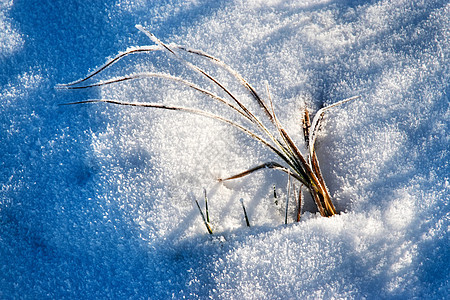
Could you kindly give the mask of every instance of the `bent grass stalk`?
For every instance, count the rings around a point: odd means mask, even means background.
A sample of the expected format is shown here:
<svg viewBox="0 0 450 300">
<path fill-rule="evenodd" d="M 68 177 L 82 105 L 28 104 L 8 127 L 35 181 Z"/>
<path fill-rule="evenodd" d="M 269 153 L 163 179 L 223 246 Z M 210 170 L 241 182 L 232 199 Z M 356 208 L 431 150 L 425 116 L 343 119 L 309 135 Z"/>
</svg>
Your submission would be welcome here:
<svg viewBox="0 0 450 300">
<path fill-rule="evenodd" d="M 219 179 L 219 181 L 226 181 L 240 178 L 262 169 L 274 169 L 284 172 L 304 185 L 310 193 L 321 215 L 325 217 L 333 216 L 336 212 L 321 172 L 315 149 L 315 143 L 324 115 L 329 109 L 358 98 L 359 96 L 349 98 L 320 109 L 315 115 L 310 124 L 309 112 L 305 109 L 303 124 L 303 129 L 305 141 L 308 151 L 306 160 L 299 149 L 283 127 L 276 116 L 268 86 L 267 90 L 269 106 L 249 83 L 236 71 L 220 60 L 204 52 L 180 46 L 169 46 L 158 39 L 151 33 L 139 25 L 135 26 L 151 39 L 157 45 L 132 48 L 119 54 L 92 73 L 82 79 L 65 84 L 57 85 L 58 89 L 84 89 L 108 85 L 126 81 L 156 77 L 184 85 L 227 107 L 254 128 L 253 130 L 234 121 L 204 110 L 188 107 L 184 107 L 158 103 L 128 102 L 111 99 L 92 99 L 62 104 L 63 105 L 71 105 L 91 103 L 106 103 L 119 105 L 154 108 L 185 112 L 211 118 L 231 125 L 267 147 L 281 159 L 281 163 L 275 162 L 267 162 L 235 175 Z M 226 94 L 226 99 L 187 80 L 164 73 L 158 73 L 144 72 L 98 82 L 91 84 L 86 84 L 86 82 L 128 55 L 147 52 L 163 51 L 175 58 L 187 67 L 195 72 L 200 74 L 215 85 Z M 217 79 L 204 70 L 180 56 L 177 51 L 201 57 L 225 70 L 235 78 L 248 92 L 250 96 L 258 105 L 263 112 L 268 122 L 274 127 L 277 134 L 275 136 L 264 123 L 228 89 Z"/>
</svg>

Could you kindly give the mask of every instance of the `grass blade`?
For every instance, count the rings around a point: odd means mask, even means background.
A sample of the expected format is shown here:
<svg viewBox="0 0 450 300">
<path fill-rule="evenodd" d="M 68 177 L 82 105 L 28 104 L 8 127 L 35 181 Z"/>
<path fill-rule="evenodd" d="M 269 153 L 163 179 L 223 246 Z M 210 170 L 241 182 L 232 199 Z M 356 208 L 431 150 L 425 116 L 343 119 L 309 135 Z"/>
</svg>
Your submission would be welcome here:
<svg viewBox="0 0 450 300">
<path fill-rule="evenodd" d="M 137 30 L 138 29 L 150 38 L 155 43 L 160 46 L 171 54 L 181 62 L 187 66 L 191 69 L 201 74 L 210 80 L 218 86 L 234 100 L 238 105 L 250 118 L 254 119 L 254 117 L 242 103 L 222 84 L 219 81 L 202 69 L 187 61 L 181 57 L 167 45 L 161 41 L 155 36 L 151 32 L 147 31 L 144 27 L 140 25 L 136 25 Z"/>
<path fill-rule="evenodd" d="M 320 109 L 310 123 L 309 112 L 305 109 L 303 124 L 303 132 L 308 151 L 307 161 L 279 121 L 276 116 L 270 92 L 266 83 L 268 98 L 270 106 L 266 104 L 253 87 L 236 71 L 222 61 L 201 51 L 178 46 L 169 46 L 161 41 L 140 25 L 135 26 L 147 36 L 157 45 L 133 48 L 117 55 L 99 68 L 84 78 L 69 83 L 56 86 L 56 88 L 75 89 L 83 89 L 103 86 L 120 82 L 145 78 L 159 78 L 173 81 L 182 84 L 226 105 L 256 127 L 260 132 L 255 133 L 236 122 L 204 110 L 156 103 L 128 102 L 105 99 L 93 99 L 63 104 L 70 105 L 100 102 L 119 105 L 155 108 L 192 113 L 224 122 L 238 129 L 267 147 L 276 154 L 286 163 L 287 167 L 275 162 L 269 162 L 252 168 L 233 176 L 218 180 L 222 181 L 240 178 L 263 168 L 268 168 L 280 170 L 288 174 L 288 192 L 286 202 L 285 224 L 287 224 L 288 209 L 291 185 L 291 176 L 301 182 L 310 192 L 322 216 L 331 216 L 336 213 L 320 169 L 315 149 L 315 143 L 325 112 L 334 107 L 358 98 L 359 96 L 349 98 Z M 144 72 L 97 82 L 86 85 L 86 81 L 92 78 L 130 54 L 155 51 L 165 51 L 172 55 L 189 68 L 205 77 L 228 96 L 221 97 L 187 80 L 167 74 Z M 269 120 L 274 127 L 270 127 L 271 131 L 227 88 L 218 80 L 204 70 L 178 55 L 179 51 L 199 56 L 217 65 L 233 76 L 250 94 L 267 116 Z M 212 234 L 209 222 L 208 199 L 204 189 L 206 217 L 201 210 L 196 199 L 196 202 L 208 231 Z M 301 210 L 301 187 L 298 197 L 297 222 L 300 218 Z M 249 226 L 244 204 L 242 203 L 247 224 Z M 297 198 L 294 187 L 294 197 Z M 275 137 L 275 128 L 277 133 Z"/>
<path fill-rule="evenodd" d="M 302 186 L 300 186 L 298 190 L 297 205 L 298 205 L 297 210 L 297 212 L 296 221 L 299 222 L 301 218 L 302 208 L 302 189 L 301 191 Z M 295 192 L 295 189 L 294 190 Z"/>
<path fill-rule="evenodd" d="M 351 101 L 361 98 L 361 96 L 355 96 L 337 102 L 333 104 L 326 107 L 321 108 L 315 115 L 312 122 L 311 127 L 311 129 L 309 133 L 309 144 L 308 146 L 311 158 L 313 155 L 315 143 L 317 136 L 317 132 L 320 126 L 320 123 L 326 111 L 332 108 L 345 103 Z"/>
<path fill-rule="evenodd" d="M 62 86 L 56 87 L 62 89 L 84 89 L 98 87 L 121 82 L 132 80 L 137 80 L 147 78 L 160 78 L 180 83 L 204 94 L 215 100 L 216 100 L 226 105 L 239 114 L 250 121 L 253 122 L 250 118 L 235 106 L 231 103 L 213 93 L 198 86 L 191 82 L 178 77 L 163 73 L 144 72 L 126 76 L 111 79 L 88 85 L 80 86 Z"/>
<path fill-rule="evenodd" d="M 291 186 L 290 176 L 290 172 L 288 172 L 288 176 L 287 191 L 286 201 L 285 208 L 285 225 L 287 225 L 288 221 L 288 212 L 289 202 Z"/>
<path fill-rule="evenodd" d="M 104 99 L 91 99 L 87 100 L 74 102 L 61 104 L 62 105 L 73 105 L 93 103 L 107 103 L 126 106 L 144 107 L 164 109 L 164 110 L 181 111 L 194 114 L 199 115 L 224 122 L 240 130 L 248 135 L 253 138 L 257 140 L 270 149 L 275 153 L 281 158 L 287 162 L 290 161 L 281 152 L 263 138 L 254 133 L 248 129 L 232 121 L 217 115 L 201 110 L 190 108 L 175 106 L 168 105 L 157 103 L 133 102 L 126 102 L 114 100 Z M 278 164 L 277 165 L 282 169 L 286 169 Z"/>
<path fill-rule="evenodd" d="M 241 101 L 240 101 L 222 84 L 215 78 L 202 69 L 191 63 L 187 61 L 181 57 L 167 45 L 161 41 L 155 36 L 150 32 L 145 29 L 140 25 L 136 25 L 137 30 L 138 29 L 150 38 L 154 42 L 159 45 L 164 49 L 171 54 L 181 62 L 187 66 L 191 69 L 201 74 L 207 78 L 215 84 L 227 94 L 242 110 L 251 119 L 259 126 L 261 130 L 267 134 L 273 142 L 277 143 L 276 139 L 272 135 L 269 131 L 259 119 L 243 105 Z"/>
<path fill-rule="evenodd" d="M 272 146 L 270 146 L 272 150 L 276 152 L 282 159 L 290 165 L 295 161 L 292 156 L 281 143 L 279 143 L 262 123 L 226 88 L 217 80 L 203 70 L 189 62 L 178 56 L 176 52 L 158 39 L 152 34 L 139 25 L 135 26 L 143 32 L 153 41 L 160 46 L 151 48 L 145 47 L 135 51 L 154 51 L 164 49 L 173 55 L 190 68 L 200 73 L 205 76 L 218 86 L 224 91 L 238 104 L 239 108 L 232 105 L 223 99 L 184 80 L 172 76 L 155 73 L 139 74 L 123 77 L 81 87 L 72 86 L 88 79 L 99 73 L 126 55 L 132 53 L 129 51 L 119 55 L 92 74 L 81 80 L 65 85 L 57 86 L 61 88 L 78 89 L 99 86 L 129 80 L 152 76 L 155 77 L 160 77 L 178 81 L 179 82 L 187 85 L 213 98 L 223 102 L 249 120 L 257 125 L 271 140 L 279 149 L 276 149 Z M 257 95 L 253 88 L 239 75 L 238 76 L 241 82 L 245 82 L 248 89 L 250 89 L 256 95 Z M 234 74 L 238 73 L 217 59 L 214 59 L 223 65 Z M 265 110 L 267 110 L 267 108 L 264 103 Z"/>
<path fill-rule="evenodd" d="M 304 180 L 296 174 L 293 174 L 290 170 L 275 162 L 269 162 L 257 166 L 235 175 L 226 178 L 220 179 L 218 180 L 220 181 L 224 181 L 241 178 L 250 174 L 256 171 L 267 168 L 279 170 L 291 175 L 292 176 L 301 182 L 305 181 Z"/>
<path fill-rule="evenodd" d="M 209 224 L 210 221 L 209 216 L 208 201 L 206 189 L 204 189 L 204 195 L 205 203 L 206 215 L 206 219 Z"/>
<path fill-rule="evenodd" d="M 62 88 L 71 86 L 76 85 L 88 80 L 89 79 L 100 73 L 121 59 L 128 55 L 141 52 L 148 52 L 161 50 L 158 46 L 154 45 L 152 46 L 147 46 L 137 47 L 130 50 L 128 50 L 122 53 L 120 53 L 93 72 L 87 76 L 81 79 L 65 84 L 59 84 L 55 87 L 59 88 Z"/>
<path fill-rule="evenodd" d="M 271 112 L 265 103 L 252 86 L 236 71 L 228 65 L 219 59 L 211 55 L 199 50 L 192 49 L 181 47 L 177 48 L 189 53 L 195 54 L 208 59 L 212 61 L 226 70 L 236 78 L 250 93 L 260 106 L 265 112 L 269 119 L 273 122 L 274 117 L 273 112 Z"/>
<path fill-rule="evenodd" d="M 305 142 L 309 150 L 309 135 L 311 124 L 310 119 L 310 115 L 308 110 L 305 106 L 303 121 L 302 119 L 303 126 L 303 130 Z"/>
<path fill-rule="evenodd" d="M 205 226 L 206 226 L 208 233 L 212 235 L 213 233 L 212 229 L 207 221 L 203 212 L 201 209 L 201 208 L 197 200 L 195 198 L 195 201 L 200 213 Z"/>
<path fill-rule="evenodd" d="M 246 223 L 247 227 L 250 227 L 250 224 L 246 209 L 245 207 L 243 198 L 241 198 L 240 201 L 243 209 L 244 215 L 244 216 Z"/>
</svg>

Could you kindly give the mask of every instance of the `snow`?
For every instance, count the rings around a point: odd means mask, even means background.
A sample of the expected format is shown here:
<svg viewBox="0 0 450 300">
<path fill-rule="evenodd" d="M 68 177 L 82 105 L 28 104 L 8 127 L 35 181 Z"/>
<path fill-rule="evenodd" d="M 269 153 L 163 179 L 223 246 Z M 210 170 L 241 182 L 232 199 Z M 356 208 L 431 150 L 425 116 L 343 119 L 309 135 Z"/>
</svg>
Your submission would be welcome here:
<svg viewBox="0 0 450 300">
<path fill-rule="evenodd" d="M 135 299 L 365 299 L 445 299 L 449 291 L 449 95 L 450 5 L 445 1 L 319 1 L 163 1 L 123 0 L 98 2 L 32 1 L 0 1 L 0 127 L 0 299 L 92 298 Z M 295 222 L 295 200 L 289 203 L 288 225 L 284 225 L 287 176 L 274 170 L 260 171 L 242 179 L 221 183 L 216 180 L 268 161 L 277 161 L 277 157 L 257 142 L 226 124 L 186 113 L 103 104 L 64 106 L 58 104 L 97 98 L 153 102 L 206 109 L 239 122 L 239 117 L 194 91 L 163 79 L 134 80 L 83 91 L 54 90 L 54 86 L 84 77 L 113 56 L 130 48 L 154 44 L 134 26 L 140 23 L 165 43 L 183 45 L 212 54 L 240 72 L 265 98 L 267 81 L 279 119 L 298 144 L 302 143 L 301 112 L 306 104 L 312 112 L 350 96 L 361 95 L 359 99 L 328 110 L 316 144 L 321 167 L 339 215 L 329 218 L 320 217 L 306 194 L 302 221 Z M 200 86 L 221 92 L 167 53 L 132 54 L 97 76 L 99 80 L 142 72 L 164 72 L 191 80 Z M 258 110 L 237 82 L 216 66 L 190 54 L 179 54 L 215 75 L 254 110 Z M 207 233 L 194 199 L 204 208 L 203 188 L 207 191 L 213 235 Z M 240 199 L 246 207 L 251 227 L 246 226 Z"/>
</svg>

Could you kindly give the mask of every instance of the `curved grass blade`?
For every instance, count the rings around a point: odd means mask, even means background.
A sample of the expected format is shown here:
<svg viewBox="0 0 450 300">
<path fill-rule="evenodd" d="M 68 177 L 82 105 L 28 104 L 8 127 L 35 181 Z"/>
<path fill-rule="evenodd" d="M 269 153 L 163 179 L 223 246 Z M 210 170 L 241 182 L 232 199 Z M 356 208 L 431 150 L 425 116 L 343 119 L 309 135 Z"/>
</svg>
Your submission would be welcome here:
<svg viewBox="0 0 450 300">
<path fill-rule="evenodd" d="M 120 82 L 132 80 L 137 80 L 145 78 L 152 78 L 152 77 L 165 79 L 177 82 L 187 86 L 208 96 L 223 103 L 250 121 L 253 122 L 250 118 L 235 106 L 231 103 L 213 93 L 198 86 L 191 82 L 178 77 L 163 73 L 157 73 L 145 72 L 121 77 L 103 81 L 88 85 L 80 86 L 64 86 L 59 88 L 70 89 L 84 89 L 103 86 Z"/>
<path fill-rule="evenodd" d="M 59 84 L 55 87 L 58 88 L 63 88 L 68 87 L 79 84 L 86 81 L 91 78 L 100 73 L 121 59 L 128 55 L 141 52 L 149 52 L 162 50 L 157 46 L 155 45 L 152 46 L 143 46 L 128 50 L 122 53 L 120 53 L 113 58 L 108 61 L 89 75 L 83 78 L 69 83 L 63 84 Z"/>
<path fill-rule="evenodd" d="M 252 168 L 245 171 L 229 177 L 219 179 L 219 181 L 225 181 L 229 180 L 236 179 L 246 176 L 254 172 L 262 169 L 266 169 L 266 168 L 279 170 L 291 175 L 292 176 L 298 180 L 303 183 L 306 183 L 306 180 L 298 175 L 294 173 L 290 170 L 279 164 L 275 162 L 269 162 L 257 166 Z"/>
<path fill-rule="evenodd" d="M 322 175 L 317 157 L 315 151 L 315 143 L 317 136 L 318 129 L 320 128 L 320 123 L 326 111 L 329 109 L 350 101 L 360 98 L 360 96 L 355 96 L 337 102 L 329 106 L 323 108 L 318 111 L 314 117 L 312 122 L 308 140 L 309 140 L 308 148 L 309 150 L 309 163 L 312 169 L 314 176 L 317 180 L 317 182 L 321 187 L 318 189 L 310 189 L 311 195 L 315 200 L 321 214 L 325 216 L 330 216 L 335 214 L 336 212 L 335 208 L 331 201 L 328 190 Z"/>
<path fill-rule="evenodd" d="M 92 103 L 107 103 L 126 106 L 144 107 L 164 109 L 166 110 L 181 111 L 198 115 L 218 120 L 233 126 L 238 129 L 260 142 L 271 150 L 287 163 L 289 164 L 289 159 L 284 156 L 280 151 L 267 141 L 261 137 L 241 125 L 230 120 L 206 111 L 186 107 L 174 106 L 157 103 L 133 102 L 126 102 L 114 100 L 104 99 L 92 99 L 88 100 L 74 102 L 61 104 L 59 105 L 74 105 Z"/>
<path fill-rule="evenodd" d="M 283 159 L 291 165 L 294 160 L 292 158 L 283 145 L 277 141 L 264 125 L 227 89 L 217 80 L 203 70 L 180 57 L 169 47 L 158 39 L 152 34 L 139 25 L 135 26 L 160 46 L 149 46 L 137 48 L 120 54 L 105 64 L 96 71 L 83 79 L 64 85 L 60 85 L 56 87 L 60 88 L 79 89 L 104 85 L 128 80 L 137 79 L 150 76 L 160 77 L 164 77 L 169 79 L 176 80 L 212 97 L 220 101 L 225 103 L 233 109 L 249 120 L 257 124 L 262 130 L 277 146 L 289 159 Z M 140 74 L 106 81 L 89 85 L 77 87 L 73 85 L 81 83 L 98 74 L 125 56 L 135 52 L 144 52 L 161 50 L 164 49 L 168 51 L 190 68 L 202 74 L 212 81 L 228 94 L 238 105 L 244 112 L 240 111 L 239 109 L 223 99 L 205 90 L 198 87 L 191 83 L 181 79 L 175 78 L 169 75 L 158 74 Z M 217 59 L 214 60 L 227 67 L 225 68 L 235 74 L 240 81 L 246 83 L 247 88 L 257 95 L 253 88 L 235 71 L 222 62 Z"/>
<path fill-rule="evenodd" d="M 317 137 L 317 132 L 320 126 L 320 123 L 326 111 L 332 108 L 350 101 L 355 100 L 361 98 L 361 96 L 355 96 L 337 102 L 331 105 L 321 108 L 315 115 L 311 124 L 311 128 L 309 134 L 309 143 L 308 147 L 309 149 L 309 153 L 311 157 L 314 151 L 315 142 Z"/>
<path fill-rule="evenodd" d="M 277 141 L 275 139 L 269 131 L 257 117 L 252 113 L 238 100 L 236 96 L 235 96 L 221 83 L 215 78 L 202 69 L 191 63 L 187 61 L 181 57 L 167 45 L 161 41 L 155 36 L 141 25 L 136 25 L 137 30 L 138 29 L 150 38 L 154 42 L 162 47 L 168 52 L 191 69 L 201 74 L 210 80 L 226 93 L 250 118 L 254 120 L 257 125 L 275 142 Z"/>
<path fill-rule="evenodd" d="M 183 111 L 219 120 L 237 128 L 268 147 L 282 159 L 291 169 L 274 162 L 266 163 L 222 180 L 228 180 L 242 177 L 262 168 L 271 168 L 280 170 L 294 177 L 308 188 L 322 216 L 330 216 L 336 213 L 321 173 L 314 147 L 321 121 L 326 110 L 346 102 L 359 98 L 359 96 L 345 99 L 327 107 L 320 109 L 315 116 L 310 129 L 304 121 L 304 136 L 309 150 L 308 163 L 304 158 L 291 138 L 282 127 L 275 114 L 271 97 L 268 90 L 271 111 L 255 90 L 239 73 L 217 58 L 198 50 L 194 50 L 178 46 L 169 47 L 141 26 L 135 26 L 158 45 L 140 47 L 121 53 L 109 61 L 85 78 L 63 85 L 56 86 L 57 88 L 78 89 L 100 86 L 130 80 L 152 77 L 158 77 L 174 81 L 185 85 L 225 104 L 258 127 L 271 140 L 268 141 L 239 124 L 227 119 L 209 112 L 192 108 L 181 107 L 155 103 L 135 103 L 104 99 L 96 100 L 97 99 L 68 103 L 64 105 L 101 102 L 122 105 L 158 108 L 168 110 Z M 156 73 L 140 73 L 81 86 L 77 86 L 101 72 L 129 54 L 140 52 L 160 51 L 164 50 L 168 52 L 191 69 L 206 77 L 222 90 L 236 103 L 238 107 L 223 98 L 197 86 L 193 83 L 183 79 L 166 74 Z M 200 56 L 209 60 L 223 68 L 236 78 L 250 93 L 267 115 L 272 124 L 274 124 L 282 140 L 278 140 L 254 114 L 249 110 L 223 85 L 215 78 L 202 69 L 179 56 L 173 49 L 176 49 Z M 299 212 L 301 198 L 299 190 Z"/>
<path fill-rule="evenodd" d="M 321 172 L 315 150 L 313 150 L 313 155 L 308 155 L 309 164 L 310 164 L 313 171 L 316 174 L 317 178 L 324 188 L 327 189 L 326 185 Z M 305 142 L 308 148 L 308 153 L 309 151 L 309 134 L 311 125 L 309 112 L 306 107 L 305 107 L 303 119 L 303 130 Z"/>
<path fill-rule="evenodd" d="M 212 61 L 226 70 L 231 74 L 249 91 L 252 96 L 263 109 L 268 117 L 273 123 L 274 117 L 273 112 L 270 111 L 266 104 L 253 87 L 236 71 L 228 65 L 219 59 L 213 56 L 202 51 L 183 47 L 179 47 L 178 49 L 182 50 L 189 53 L 195 54 L 208 59 Z"/>
<path fill-rule="evenodd" d="M 249 115 L 249 117 L 254 117 L 240 101 L 226 88 L 219 81 L 202 69 L 187 61 L 181 57 L 167 45 L 161 41 L 155 36 L 151 32 L 147 31 L 144 27 L 140 25 L 136 25 L 137 30 L 138 29 L 150 38 L 154 42 L 159 45 L 168 52 L 191 69 L 198 72 L 206 77 L 218 86 L 232 98 L 245 113 Z"/>
</svg>

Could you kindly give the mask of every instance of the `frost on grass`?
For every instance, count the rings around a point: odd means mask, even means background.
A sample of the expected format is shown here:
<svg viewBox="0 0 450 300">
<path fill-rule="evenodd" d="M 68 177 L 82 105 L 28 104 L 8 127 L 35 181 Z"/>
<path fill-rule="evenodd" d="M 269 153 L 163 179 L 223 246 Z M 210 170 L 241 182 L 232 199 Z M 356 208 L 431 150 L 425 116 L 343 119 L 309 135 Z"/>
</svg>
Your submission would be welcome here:
<svg viewBox="0 0 450 300">
<path fill-rule="evenodd" d="M 308 109 L 304 108 L 302 127 L 307 150 L 307 154 L 301 153 L 298 147 L 280 123 L 275 112 L 269 90 L 267 85 L 267 96 L 268 100 L 264 100 L 255 90 L 241 75 L 226 64 L 210 55 L 198 50 L 193 50 L 180 46 L 170 46 L 162 42 L 139 24 L 135 27 L 147 35 L 158 47 L 143 47 L 130 50 L 120 54 L 86 77 L 57 87 L 76 90 L 95 88 L 128 81 L 154 78 L 172 81 L 201 93 L 216 104 L 222 104 L 242 118 L 241 123 L 210 111 L 193 107 L 176 106 L 169 104 L 154 102 L 138 102 L 122 101 L 115 99 L 91 99 L 63 104 L 66 105 L 76 105 L 102 103 L 122 106 L 164 110 L 188 113 L 222 122 L 244 133 L 249 137 L 272 151 L 282 163 L 270 161 L 234 175 L 217 179 L 221 182 L 237 179 L 250 175 L 258 170 L 271 169 L 285 172 L 288 177 L 285 224 L 287 224 L 288 205 L 291 187 L 290 180 L 291 176 L 297 180 L 299 185 L 298 194 L 297 222 L 300 218 L 301 212 L 301 191 L 303 185 L 310 193 L 311 197 L 314 201 L 320 214 L 325 217 L 331 217 L 337 213 L 331 199 L 320 169 L 315 148 L 318 133 L 322 126 L 322 122 L 326 112 L 335 107 L 359 98 L 360 96 L 351 97 L 319 109 L 311 121 Z M 192 71 L 204 76 L 204 81 L 208 80 L 213 87 L 229 97 L 227 99 L 188 80 L 165 73 L 144 72 L 132 74 L 97 82 L 90 84 L 85 82 L 105 71 L 122 58 L 128 55 L 139 52 L 149 53 L 161 50 L 172 56 Z M 183 51 L 210 61 L 229 73 L 239 86 L 242 85 L 249 93 L 248 97 L 255 102 L 268 120 L 269 124 L 260 120 L 252 110 L 218 79 L 208 72 L 180 56 L 177 50 Z M 276 134 L 272 133 L 268 124 L 276 129 Z M 241 125 L 242 121 L 250 122 L 250 126 Z M 212 233 L 209 225 L 205 222 L 209 233 Z M 204 219 L 202 212 L 197 201 L 195 201 Z"/>
<path fill-rule="evenodd" d="M 284 225 L 284 210 L 273 204 L 273 183 L 283 200 L 287 178 L 266 171 L 225 186 L 217 186 L 215 178 L 239 171 L 271 158 L 270 154 L 223 124 L 186 115 L 106 106 L 57 109 L 52 104 L 65 102 L 68 94 L 50 94 L 39 82 L 48 80 L 53 85 L 74 76 L 73 71 L 57 77 L 28 74 L 30 61 L 19 62 L 1 93 L 7 101 L 2 102 L 3 155 L 0 217 L 0 297 L 21 298 L 206 298 L 247 299 L 326 298 L 446 299 L 449 287 L 448 240 L 449 218 L 449 112 L 448 108 L 449 4 L 445 1 L 347 1 L 307 1 L 271 1 L 269 6 L 259 1 L 224 2 L 224 9 L 198 10 L 200 2 L 117 1 L 127 6 L 123 14 L 112 15 L 104 30 L 116 30 L 115 46 L 125 39 L 118 28 L 128 28 L 129 17 L 141 23 L 151 23 L 152 12 L 163 12 L 156 25 L 160 38 L 201 49 L 223 59 L 263 92 L 268 80 L 279 117 L 298 142 L 302 139 L 300 108 L 306 101 L 313 111 L 351 95 L 362 94 L 362 103 L 349 109 L 339 109 L 326 118 L 317 146 L 321 167 L 337 206 L 346 213 L 326 220 L 308 212 L 299 224 Z M 206 103 L 188 90 L 158 82 L 145 81 L 102 88 L 97 96 L 125 100 L 164 100 L 179 105 L 193 104 L 208 108 Z M 211 222 L 218 235 L 209 237 L 193 200 L 195 197 L 202 207 L 203 188 L 207 188 Z M 42 70 L 59 69 L 63 60 L 81 64 L 85 57 L 69 51 L 53 60 L 31 62 Z M 135 64 L 123 64 L 111 73 L 148 70 L 148 61 L 136 58 Z M 243 198 L 252 227 L 246 228 L 240 200 Z M 81 25 L 76 26 L 79 39 L 93 35 Z M 7 40 L 17 47 L 16 39 L 5 24 Z M 132 44 L 128 41 L 110 50 L 111 54 Z M 172 61 L 169 70 L 179 75 L 182 70 Z M 178 17 L 196 15 L 194 23 Z M 71 39 L 58 41 L 69 46 Z M 48 47 L 38 53 L 50 53 Z"/>
<path fill-rule="evenodd" d="M 330 5 L 327 9 L 305 12 L 291 3 L 289 13 L 274 4 L 281 12 L 274 14 L 258 5 L 237 8 L 222 12 L 202 25 L 188 30 L 188 41 L 180 38 L 179 44 L 193 40 L 195 48 L 210 44 L 214 46 L 214 54 L 230 62 L 245 60 L 244 76 L 261 88 L 265 79 L 270 82 L 275 100 L 287 128 L 300 130 L 299 119 L 293 112 L 305 100 L 319 108 L 321 101 L 329 103 L 331 97 L 361 93 L 364 101 L 350 110 L 340 109 L 326 120 L 318 142 L 319 157 L 331 191 L 341 209 L 349 212 L 332 220 L 323 221 L 314 217 L 306 218 L 302 224 L 283 229 L 275 225 L 282 223 L 282 211 L 274 207 L 270 194 L 272 185 L 285 186 L 284 180 L 271 174 L 258 174 L 241 182 L 215 189 L 209 182 L 224 170 L 236 171 L 229 166 L 250 166 L 266 155 L 234 133 L 218 124 L 186 116 L 157 113 L 157 121 L 148 124 L 155 135 L 150 137 L 162 174 L 170 174 L 165 185 L 179 191 L 176 195 L 177 202 L 192 190 L 193 184 L 200 184 L 212 190 L 210 201 L 213 218 L 222 231 L 235 230 L 240 235 L 230 241 L 226 253 L 214 256 L 214 295 L 229 298 L 267 299 L 291 297 L 328 298 L 332 297 L 355 298 L 379 294 L 383 297 L 425 295 L 429 290 L 428 283 L 416 288 L 422 281 L 431 282 L 433 275 L 421 267 L 421 262 L 428 254 L 425 239 L 414 237 L 430 230 L 435 233 L 434 224 L 449 222 L 445 211 L 423 223 L 430 207 L 439 207 L 449 188 L 438 183 L 428 194 L 420 191 L 441 180 L 431 176 L 422 163 L 427 160 L 427 144 L 444 157 L 449 153 L 437 143 L 428 144 L 426 136 L 439 128 L 443 117 L 448 119 L 445 104 L 445 79 L 448 73 L 444 60 L 449 48 L 442 45 L 448 40 L 447 25 L 444 15 L 449 6 L 436 7 L 398 5 L 388 2 L 349 8 Z M 261 230 L 240 232 L 244 224 L 238 201 L 241 197 L 245 198 L 251 221 L 255 219 Z M 182 103 L 191 95 L 185 92 L 167 92 L 166 100 Z M 206 232 L 197 215 L 197 221 L 189 224 L 196 233 Z M 445 286 L 445 276 L 438 279 L 435 294 L 442 294 Z M 230 49 L 215 41 L 224 39 L 239 47 Z M 252 8 L 258 10 L 265 18 L 250 17 Z M 105 90 L 105 98 L 121 92 Z M 411 24 L 411 14 L 422 21 Z M 443 247 L 443 240 L 439 237 L 434 244 Z M 237 22 L 222 22 L 234 18 L 248 25 Z M 423 144 L 416 144 L 415 137 L 421 137 Z M 395 37 L 389 34 L 391 28 L 396 28 Z M 435 254 L 440 262 L 446 257 Z M 201 200 L 201 189 L 195 194 Z M 445 143 L 442 134 L 438 139 Z"/>
</svg>

